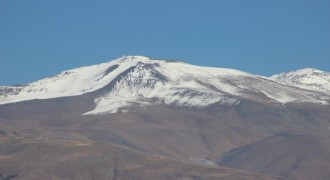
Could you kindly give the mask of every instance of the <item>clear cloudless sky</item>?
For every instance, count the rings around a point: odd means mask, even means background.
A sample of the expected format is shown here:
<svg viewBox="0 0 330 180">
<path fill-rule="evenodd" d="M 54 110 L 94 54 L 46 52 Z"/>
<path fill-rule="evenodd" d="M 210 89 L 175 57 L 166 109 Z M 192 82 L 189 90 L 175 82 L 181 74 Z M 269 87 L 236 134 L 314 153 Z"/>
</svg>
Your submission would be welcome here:
<svg viewBox="0 0 330 180">
<path fill-rule="evenodd" d="M 330 71 L 330 0 L 0 0 L 0 85 L 26 83 L 50 76 L 67 69 L 104 62 L 126 55 L 143 55 L 157 58 L 182 60 L 188 63 L 205 66 L 212 66 L 236 69 L 256 74 L 269 76 L 276 73 L 308 67 L 312 67 L 326 71 Z"/>
</svg>

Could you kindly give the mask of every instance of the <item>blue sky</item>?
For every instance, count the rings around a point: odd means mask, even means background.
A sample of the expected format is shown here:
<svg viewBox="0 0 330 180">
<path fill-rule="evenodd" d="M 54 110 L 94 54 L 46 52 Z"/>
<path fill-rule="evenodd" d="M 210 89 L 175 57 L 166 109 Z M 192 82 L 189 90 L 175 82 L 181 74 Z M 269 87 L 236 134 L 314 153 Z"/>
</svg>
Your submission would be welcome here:
<svg viewBox="0 0 330 180">
<path fill-rule="evenodd" d="M 40 0 L 0 0 L 0 84 L 16 84 L 29 82 L 53 75 L 67 69 L 104 62 L 125 55 L 143 55 L 158 58 L 183 60 L 188 63 L 199 65 L 232 68 L 241 70 L 260 75 L 269 75 L 285 71 L 309 67 L 330 71 L 330 0 L 176 0 Z"/>
</svg>

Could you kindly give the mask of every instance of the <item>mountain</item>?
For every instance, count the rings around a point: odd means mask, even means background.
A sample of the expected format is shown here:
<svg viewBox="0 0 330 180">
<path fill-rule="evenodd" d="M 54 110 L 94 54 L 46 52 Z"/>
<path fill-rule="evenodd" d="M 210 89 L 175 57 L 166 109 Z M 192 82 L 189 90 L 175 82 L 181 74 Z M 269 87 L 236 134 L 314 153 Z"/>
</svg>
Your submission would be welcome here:
<svg viewBox="0 0 330 180">
<path fill-rule="evenodd" d="M 221 104 L 234 105 L 239 103 L 243 99 L 251 99 L 259 101 L 269 101 L 274 103 L 307 102 L 324 104 L 328 104 L 330 100 L 329 94 L 319 94 L 290 86 L 284 85 L 271 79 L 283 79 L 281 75 L 268 78 L 230 69 L 204 67 L 194 66 L 178 61 L 157 60 L 141 56 L 125 56 L 116 60 L 98 65 L 91 66 L 65 71 L 55 76 L 22 86 L 6 86 L 0 87 L 0 103 L 3 104 L 36 99 L 45 99 L 69 96 L 75 96 L 97 91 L 102 91 L 97 94 L 94 100 L 96 104 L 96 108 L 83 114 L 114 113 L 118 111 L 126 112 L 130 110 L 143 107 L 154 104 L 162 104 L 203 108 L 215 104 Z M 318 86 L 320 90 L 324 87 Z"/>
<path fill-rule="evenodd" d="M 330 92 L 330 73 L 311 68 L 308 68 L 304 69 L 293 71 L 278 74 L 271 76 L 271 79 L 284 84 L 296 86 L 304 89 L 320 91 L 329 94 Z"/>
<path fill-rule="evenodd" d="M 330 179 L 329 160 L 330 152 L 327 140 L 330 136 L 330 93 L 324 90 L 326 83 L 318 83 L 323 86 L 303 87 L 289 81 L 285 82 L 274 77 L 280 76 L 265 77 L 230 69 L 194 66 L 180 61 L 154 59 L 142 56 L 126 56 L 101 64 L 64 71 L 57 75 L 21 86 L 0 86 L 0 161 L 5 163 L 0 163 L 0 178 L 37 179 L 67 178 L 88 179 L 130 179 L 134 176 L 138 179 L 246 179 L 280 178 L 303 179 Z M 315 74 L 307 77 L 312 79 L 319 75 Z"/>
</svg>

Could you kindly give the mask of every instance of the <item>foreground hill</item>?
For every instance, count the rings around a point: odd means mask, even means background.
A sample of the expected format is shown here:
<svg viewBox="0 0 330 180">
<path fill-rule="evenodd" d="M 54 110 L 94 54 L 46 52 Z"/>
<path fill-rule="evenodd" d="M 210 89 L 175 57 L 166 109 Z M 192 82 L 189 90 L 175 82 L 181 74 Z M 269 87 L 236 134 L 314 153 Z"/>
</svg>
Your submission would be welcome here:
<svg viewBox="0 0 330 180">
<path fill-rule="evenodd" d="M 70 141 L 62 141 L 47 139 L 29 139 L 20 137 L 20 139 L 6 141 L 0 145 L 0 156 L 1 160 L 0 169 L 0 179 L 58 179 L 103 180 L 114 179 L 112 180 L 127 179 L 192 179 L 244 179 L 249 180 L 264 179 L 273 180 L 282 178 L 245 172 L 227 168 L 199 165 L 186 161 L 181 161 L 163 157 L 138 152 L 128 148 L 110 143 L 101 143 Z"/>
</svg>

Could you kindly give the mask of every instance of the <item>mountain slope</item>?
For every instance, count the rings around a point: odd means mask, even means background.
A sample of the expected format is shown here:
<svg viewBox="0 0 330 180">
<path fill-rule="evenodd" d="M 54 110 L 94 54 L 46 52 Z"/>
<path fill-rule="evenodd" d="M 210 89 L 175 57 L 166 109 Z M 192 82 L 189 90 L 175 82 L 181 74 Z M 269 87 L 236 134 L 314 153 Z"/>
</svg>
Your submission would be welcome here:
<svg viewBox="0 0 330 180">
<path fill-rule="evenodd" d="M 294 179 L 328 179 L 330 176 L 330 142 L 327 138 L 310 135 L 298 134 L 281 133 L 244 146 L 232 150 L 225 154 L 220 163 L 221 165 L 229 167 L 247 170 L 253 172 L 260 172 L 274 174 Z"/>
<path fill-rule="evenodd" d="M 221 167 L 215 167 L 199 165 L 186 161 L 179 160 L 138 152 L 126 147 L 115 145 L 111 143 L 100 143 L 73 141 L 66 141 L 48 140 L 40 139 L 38 140 L 32 139 L 9 140 L 3 144 L 0 144 L 0 179 L 8 180 L 11 179 L 72 179 L 89 180 L 93 179 L 97 180 L 122 179 L 214 179 L 248 179 L 246 180 L 265 179 L 273 180 L 282 178 L 252 173 Z"/>
<path fill-rule="evenodd" d="M 66 71 L 64 71 L 59 74 L 52 77 L 46 78 L 26 85 L 20 86 L 0 86 L 0 96 L 1 98 L 0 103 L 2 104 L 22 101 L 36 99 L 44 99 L 60 97 L 68 96 L 72 96 L 79 95 L 97 90 L 107 85 L 112 80 L 121 72 L 125 70 L 131 66 L 131 64 L 123 64 L 119 67 L 116 63 L 116 60 L 111 62 L 103 63 L 102 64 L 78 68 Z"/>
<path fill-rule="evenodd" d="M 15 139 L 29 139 L 33 140 L 31 147 L 35 146 L 34 142 L 51 141 L 56 140 L 60 142 L 83 141 L 88 141 L 97 143 L 110 142 L 131 148 L 137 151 L 189 161 L 199 159 L 212 161 L 218 159 L 224 153 L 279 133 L 286 132 L 310 135 L 317 137 L 330 137 L 330 111 L 329 106 L 314 104 L 289 104 L 285 106 L 278 106 L 271 103 L 259 103 L 249 100 L 244 100 L 236 106 L 212 106 L 201 109 L 183 107 L 155 105 L 135 112 L 87 115 L 82 116 L 78 114 L 62 114 L 61 111 L 66 111 L 65 107 L 55 111 L 48 104 L 58 104 L 58 98 L 49 100 L 29 101 L 0 106 L 0 127 L 2 123 L 11 128 L 0 128 L 7 132 L 13 132 Z M 69 173 L 73 176 L 79 173 L 79 169 L 90 165 L 88 163 L 81 166 L 79 162 L 92 162 L 99 162 L 101 156 L 92 156 L 88 161 L 83 159 L 73 162 L 67 161 L 70 165 L 64 168 L 60 164 L 51 169 L 54 177 L 61 172 Z M 40 163 L 46 161 L 50 155 L 46 152 L 56 153 L 57 157 L 66 157 L 67 153 L 66 147 L 58 146 L 54 152 L 35 147 L 33 152 L 27 156 L 24 150 L 21 154 L 27 157 L 41 157 Z M 297 169 L 297 173 L 317 171 L 321 172 L 318 177 L 327 177 L 327 172 L 322 172 L 322 168 L 329 163 L 325 159 L 312 169 Z M 19 157 L 14 154 L 7 164 L 0 164 L 8 170 L 20 167 L 25 160 L 14 160 Z M 277 153 L 277 148 L 266 148 L 264 154 L 271 155 Z M 164 172 L 174 164 L 162 164 Z M 14 175 L 15 173 L 5 172 L 0 169 L 0 173 L 6 176 Z M 286 143 L 284 147 L 289 149 L 293 147 L 294 143 Z M 35 111 L 25 111 L 32 106 L 38 106 Z M 148 166 L 140 166 L 131 176 Z M 187 166 L 187 171 L 180 174 L 188 175 L 191 169 Z M 2 145 L 5 149 L 13 146 L 7 143 Z M 308 158 L 305 163 L 313 163 L 313 158 Z M 105 176 L 107 171 L 101 170 L 99 175 Z M 329 152 L 328 150 L 320 146 L 320 151 Z M 299 156 L 304 156 L 306 151 L 300 151 Z M 24 168 L 30 166 L 31 162 L 23 168 L 26 172 L 30 172 Z M 79 155 L 81 150 L 74 151 Z M 28 141 L 26 145 L 20 147 L 30 146 Z M 94 169 L 90 172 L 100 172 Z M 7 112 L 10 105 L 11 112 Z M 86 170 L 86 177 L 90 175 Z M 286 163 L 285 159 L 280 163 Z M 245 163 L 252 163 L 252 160 Z M 132 163 L 136 162 L 133 158 Z M 272 173 L 276 171 L 267 171 Z M 176 168 L 180 169 L 181 165 Z"/>
<path fill-rule="evenodd" d="M 45 99 L 69 96 L 74 96 L 86 94 L 92 94 L 96 107 L 93 109 L 84 113 L 85 114 L 111 113 L 132 111 L 154 104 L 161 104 L 203 108 L 214 104 L 223 105 L 236 105 L 243 99 L 251 99 L 256 101 L 277 103 L 282 104 L 296 102 L 307 102 L 323 104 L 328 104 L 330 100 L 330 94 L 326 94 L 294 87 L 283 84 L 266 77 L 258 76 L 236 70 L 219 68 L 202 67 L 191 65 L 178 61 L 157 60 L 141 56 L 126 56 L 107 63 L 65 71 L 53 77 L 48 78 L 23 86 L 4 86 L 0 87 L 0 104 L 10 103 L 35 99 Z"/>
</svg>

